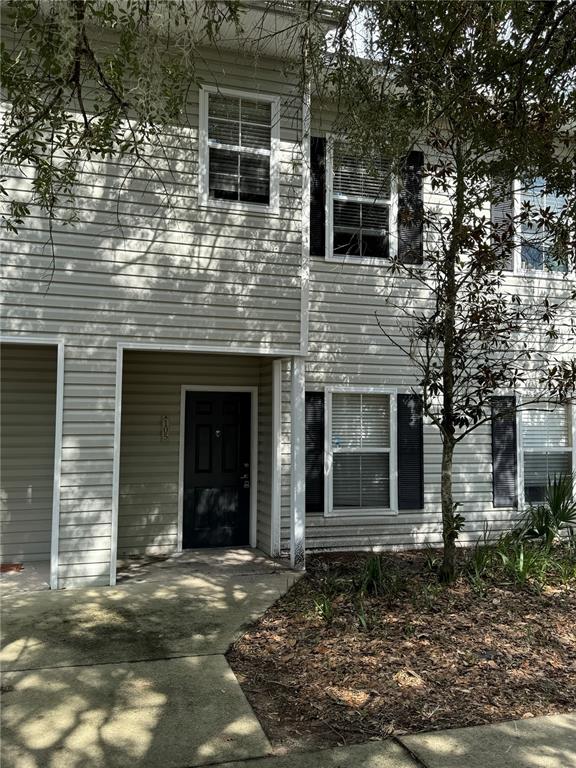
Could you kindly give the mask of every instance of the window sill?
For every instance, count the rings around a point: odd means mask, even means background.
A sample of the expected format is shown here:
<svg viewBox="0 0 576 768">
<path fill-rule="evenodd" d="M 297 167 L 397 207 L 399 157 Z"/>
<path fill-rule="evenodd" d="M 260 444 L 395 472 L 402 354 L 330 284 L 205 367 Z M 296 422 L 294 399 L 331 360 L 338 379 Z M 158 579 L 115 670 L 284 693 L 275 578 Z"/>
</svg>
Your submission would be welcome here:
<svg viewBox="0 0 576 768">
<path fill-rule="evenodd" d="M 243 212 L 256 213 L 262 216 L 270 216 L 277 217 L 281 214 L 279 205 L 262 205 L 238 201 L 232 201 L 212 199 L 199 201 L 199 209 L 206 211 L 213 210 L 219 212 Z"/>
<path fill-rule="evenodd" d="M 386 517 L 394 517 L 398 515 L 398 510 L 388 508 L 376 509 L 364 509 L 353 508 L 349 509 L 333 509 L 325 511 L 324 516 L 328 518 L 345 518 L 356 519 Z"/>
<path fill-rule="evenodd" d="M 390 256 L 382 257 L 372 257 L 350 256 L 332 254 L 330 255 L 325 255 L 325 261 L 327 262 L 354 265 L 378 267 L 387 267 L 390 262 Z"/>
<path fill-rule="evenodd" d="M 505 274 L 516 277 L 529 278 L 534 280 L 553 281 L 560 281 L 565 282 L 566 280 L 574 282 L 576 278 L 573 272 L 557 273 L 552 271 L 544 270 L 520 269 L 522 270 L 510 271 L 506 271 Z"/>
</svg>

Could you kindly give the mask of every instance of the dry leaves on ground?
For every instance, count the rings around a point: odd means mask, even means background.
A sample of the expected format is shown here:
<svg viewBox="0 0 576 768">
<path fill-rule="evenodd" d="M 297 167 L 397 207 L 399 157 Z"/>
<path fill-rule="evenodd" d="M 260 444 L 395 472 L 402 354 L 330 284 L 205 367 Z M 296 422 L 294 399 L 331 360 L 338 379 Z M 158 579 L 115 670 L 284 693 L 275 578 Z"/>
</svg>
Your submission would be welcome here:
<svg viewBox="0 0 576 768">
<path fill-rule="evenodd" d="M 424 567 L 422 552 L 386 556 L 387 567 L 401 578 L 393 595 L 363 596 L 331 586 L 335 594 L 329 599 L 333 614 L 327 622 L 320 617 L 315 601 L 326 580 L 326 572 L 343 570 L 352 581 L 359 562 L 348 556 L 318 556 L 313 562 L 308 575 L 246 632 L 227 655 L 268 735 L 276 745 L 324 745 L 354 742 L 399 733 L 475 725 L 501 720 L 537 716 L 576 709 L 576 584 L 549 586 L 540 591 L 494 584 L 478 595 L 464 579 L 449 588 L 440 588 Z"/>
</svg>

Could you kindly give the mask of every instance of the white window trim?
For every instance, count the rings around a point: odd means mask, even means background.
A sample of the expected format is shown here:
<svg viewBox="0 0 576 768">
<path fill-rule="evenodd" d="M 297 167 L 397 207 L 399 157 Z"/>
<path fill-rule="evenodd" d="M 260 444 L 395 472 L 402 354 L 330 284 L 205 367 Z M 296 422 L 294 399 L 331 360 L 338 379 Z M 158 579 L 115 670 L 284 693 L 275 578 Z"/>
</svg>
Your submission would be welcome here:
<svg viewBox="0 0 576 768">
<path fill-rule="evenodd" d="M 389 207 L 389 255 L 388 259 L 352 255 L 334 254 L 333 201 L 334 197 L 333 188 L 333 154 L 335 137 L 331 135 L 326 135 L 326 175 L 325 218 L 326 225 L 325 238 L 325 257 L 326 261 L 341 263 L 346 262 L 352 264 L 379 266 L 396 257 L 398 252 L 398 235 L 397 231 L 398 211 L 398 180 L 395 176 L 391 176 L 390 187 L 390 196 L 388 200 L 378 198 L 377 202 L 387 203 Z"/>
<path fill-rule="evenodd" d="M 517 480 L 518 510 L 522 511 L 526 506 L 524 478 L 524 458 L 526 453 L 538 453 L 538 451 L 524 448 L 522 421 L 522 414 L 524 410 L 530 410 L 530 408 L 522 409 L 522 397 L 516 393 L 516 425 L 517 437 L 516 441 L 517 449 Z M 571 442 L 572 472 L 576 474 L 576 404 L 568 403 L 564 405 L 568 410 L 569 429 L 571 433 Z M 570 447 L 562 449 L 548 449 L 552 453 L 570 453 Z"/>
<path fill-rule="evenodd" d="M 325 502 L 324 517 L 339 518 L 346 517 L 360 521 L 365 518 L 392 516 L 398 516 L 398 477 L 397 454 L 397 397 L 399 389 L 391 387 L 333 386 L 325 388 L 325 428 L 324 461 Z M 333 505 L 333 460 L 332 437 L 332 397 L 333 393 L 360 394 L 388 394 L 390 398 L 390 508 L 366 509 L 362 508 L 342 509 L 334 510 Z"/>
<path fill-rule="evenodd" d="M 275 95 L 224 88 L 210 85 L 204 85 L 200 88 L 199 97 L 199 138 L 198 161 L 198 193 L 199 205 L 204 208 L 212 208 L 224 210 L 256 212 L 260 213 L 278 215 L 280 208 L 280 97 Z M 208 102 L 210 93 L 271 103 L 271 137 L 270 160 L 270 201 L 268 205 L 238 201 L 209 198 L 209 187 L 208 170 L 209 156 L 208 133 Z"/>
<path fill-rule="evenodd" d="M 531 269 L 523 267 L 521 255 L 521 225 L 519 225 L 518 230 L 515 235 L 512 251 L 512 255 L 513 265 L 512 270 L 508 270 L 508 274 L 540 280 L 545 279 L 546 281 L 551 280 L 559 281 L 574 280 L 574 276 L 569 273 L 559 272 L 546 269 Z M 512 185 L 512 214 L 514 218 L 518 216 L 522 209 L 522 186 L 520 180 L 516 178 Z"/>
</svg>

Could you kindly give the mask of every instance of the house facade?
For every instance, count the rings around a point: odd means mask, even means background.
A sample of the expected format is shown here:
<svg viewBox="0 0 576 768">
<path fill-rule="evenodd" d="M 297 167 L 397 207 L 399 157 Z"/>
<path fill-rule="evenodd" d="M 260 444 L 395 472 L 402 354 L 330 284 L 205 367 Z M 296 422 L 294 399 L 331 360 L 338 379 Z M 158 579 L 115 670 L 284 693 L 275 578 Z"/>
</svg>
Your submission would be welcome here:
<svg viewBox="0 0 576 768">
<path fill-rule="evenodd" d="M 389 254 L 404 249 L 406 259 L 421 259 L 422 233 L 404 232 L 398 218 L 402 185 L 372 182 L 363 164 L 329 142 L 331 115 L 304 96 L 274 57 L 242 62 L 234 50 L 205 51 L 198 89 L 191 93 L 186 124 L 175 129 L 146 167 L 130 171 L 127 161 L 99 162 L 86 167 L 78 193 L 79 221 L 71 227 L 56 222 L 50 240 L 47 221 L 33 212 L 16 235 L 6 236 L 3 249 L 2 368 L 2 561 L 11 562 L 49 561 L 52 588 L 115 584 L 117 558 L 146 554 L 168 554 L 189 548 L 247 545 L 273 555 L 288 554 L 294 567 L 304 567 L 305 551 L 405 547 L 440 544 L 440 440 L 436 429 L 421 419 L 414 370 L 380 330 L 379 323 L 394 323 L 393 300 L 418 299 L 406 278 L 392 277 L 381 266 Z M 549 472 L 576 469 L 574 422 L 568 407 L 491 426 L 487 423 L 458 448 L 454 491 L 467 522 L 463 540 L 474 541 L 488 525 L 494 532 L 509 526 L 523 500 L 536 499 Z M 524 267 L 521 256 L 509 278 L 532 295 L 556 280 L 559 294 L 566 290 L 564 278 Z M 407 184 L 426 206 L 446 204 L 421 176 L 423 157 L 416 152 L 409 160 Z"/>
</svg>

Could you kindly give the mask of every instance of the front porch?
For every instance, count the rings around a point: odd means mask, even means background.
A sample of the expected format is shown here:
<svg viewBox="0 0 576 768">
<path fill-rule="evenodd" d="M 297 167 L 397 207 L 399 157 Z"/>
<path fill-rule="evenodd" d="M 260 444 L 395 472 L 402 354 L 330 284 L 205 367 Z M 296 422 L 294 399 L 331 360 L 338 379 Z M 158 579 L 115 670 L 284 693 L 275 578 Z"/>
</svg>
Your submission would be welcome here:
<svg viewBox="0 0 576 768">
<path fill-rule="evenodd" d="M 268 555 L 277 556 L 280 551 L 281 400 L 278 395 L 280 390 L 281 361 L 272 358 L 240 355 L 210 355 L 148 351 L 125 351 L 123 363 L 117 535 L 117 563 L 150 562 L 149 557 L 168 557 L 168 563 L 189 549 L 239 547 L 257 548 Z M 189 557 L 178 562 L 192 562 Z"/>
<path fill-rule="evenodd" d="M 42 412 L 25 404 L 26 366 L 39 365 L 41 347 L 30 342 L 6 345 L 15 362 L 3 370 L 11 375 L 16 406 L 2 413 L 3 433 L 12 442 L 2 455 L 11 459 L 3 469 L 2 484 L 4 550 L 0 562 L 13 570 L 2 582 L 13 591 L 32 591 L 49 586 L 56 588 L 115 585 L 117 564 L 133 558 L 171 557 L 192 548 L 247 547 L 274 557 L 289 551 L 292 567 L 304 567 L 304 362 L 302 357 L 280 357 L 271 353 L 196 351 L 183 347 L 164 348 L 103 345 L 86 350 L 60 342 L 51 345 L 50 371 L 38 371 L 27 379 L 36 399 L 39 384 L 46 385 L 48 393 Z"/>
<path fill-rule="evenodd" d="M 216 576 L 220 579 L 224 573 L 228 577 L 254 577 L 286 571 L 291 567 L 287 558 L 271 558 L 258 549 L 246 547 L 247 548 L 231 548 L 186 550 L 163 556 L 134 556 L 117 562 L 117 584 L 163 581 L 174 576 L 181 577 L 199 575 L 206 576 Z"/>
</svg>

